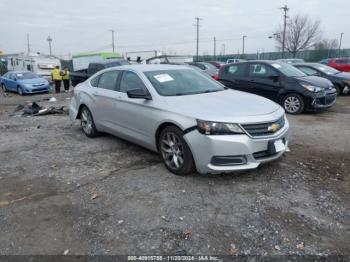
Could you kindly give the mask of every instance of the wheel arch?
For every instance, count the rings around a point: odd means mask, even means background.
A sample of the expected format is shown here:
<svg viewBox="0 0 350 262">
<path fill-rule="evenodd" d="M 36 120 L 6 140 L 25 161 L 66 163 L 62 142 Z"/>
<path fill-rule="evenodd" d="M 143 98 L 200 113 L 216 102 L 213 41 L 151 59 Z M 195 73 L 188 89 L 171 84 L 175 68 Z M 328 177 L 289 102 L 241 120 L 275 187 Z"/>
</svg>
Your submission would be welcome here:
<svg viewBox="0 0 350 262">
<path fill-rule="evenodd" d="M 89 109 L 85 103 L 81 103 L 83 104 L 80 104 L 76 118 L 76 119 L 80 119 L 80 117 L 81 111 L 83 107 L 87 107 Z"/>
<path fill-rule="evenodd" d="M 162 131 L 166 128 L 170 126 L 174 126 L 178 128 L 183 132 L 183 128 L 181 128 L 179 124 L 169 121 L 166 121 L 166 122 L 161 123 L 158 127 L 155 133 L 155 137 L 156 147 L 157 151 L 159 151 L 159 137 Z"/>
</svg>

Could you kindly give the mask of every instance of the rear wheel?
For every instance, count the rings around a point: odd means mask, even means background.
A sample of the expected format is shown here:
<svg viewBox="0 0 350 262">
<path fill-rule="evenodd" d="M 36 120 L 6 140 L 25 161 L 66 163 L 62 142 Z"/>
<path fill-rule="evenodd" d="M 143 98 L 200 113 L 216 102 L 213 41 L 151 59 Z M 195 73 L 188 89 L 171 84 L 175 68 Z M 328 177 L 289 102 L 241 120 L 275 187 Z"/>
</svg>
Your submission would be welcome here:
<svg viewBox="0 0 350 262">
<path fill-rule="evenodd" d="M 304 102 L 301 96 L 297 94 L 289 94 L 285 96 L 282 102 L 282 104 L 286 112 L 290 114 L 299 114 L 303 112 L 304 110 Z"/>
<path fill-rule="evenodd" d="M 86 136 L 92 138 L 92 137 L 96 137 L 98 134 L 92 115 L 89 109 L 85 106 L 81 109 L 80 115 L 81 123 L 82 130 Z"/>
<path fill-rule="evenodd" d="M 24 95 L 23 91 L 21 87 L 17 87 L 17 93 L 21 96 L 23 96 Z"/>
<path fill-rule="evenodd" d="M 164 129 L 161 133 L 158 139 L 159 151 L 165 165 L 168 170 L 177 175 L 189 175 L 195 171 L 195 167 L 191 151 L 183 137 L 182 131 L 178 128 L 174 126 L 169 126 Z"/>
</svg>

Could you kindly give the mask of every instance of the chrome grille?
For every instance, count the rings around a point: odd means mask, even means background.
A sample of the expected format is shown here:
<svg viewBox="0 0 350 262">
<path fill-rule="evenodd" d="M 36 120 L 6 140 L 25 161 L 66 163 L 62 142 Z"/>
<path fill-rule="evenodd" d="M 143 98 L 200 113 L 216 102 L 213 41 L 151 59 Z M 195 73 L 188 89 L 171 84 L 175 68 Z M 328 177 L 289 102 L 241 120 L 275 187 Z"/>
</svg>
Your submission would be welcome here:
<svg viewBox="0 0 350 262">
<path fill-rule="evenodd" d="M 282 117 L 277 120 L 273 122 L 262 123 L 256 124 L 245 124 L 241 125 L 250 136 L 254 137 L 267 136 L 272 135 L 282 129 L 285 125 L 285 119 L 283 115 Z M 272 125 L 278 125 L 278 129 L 277 130 L 273 129 Z"/>
</svg>

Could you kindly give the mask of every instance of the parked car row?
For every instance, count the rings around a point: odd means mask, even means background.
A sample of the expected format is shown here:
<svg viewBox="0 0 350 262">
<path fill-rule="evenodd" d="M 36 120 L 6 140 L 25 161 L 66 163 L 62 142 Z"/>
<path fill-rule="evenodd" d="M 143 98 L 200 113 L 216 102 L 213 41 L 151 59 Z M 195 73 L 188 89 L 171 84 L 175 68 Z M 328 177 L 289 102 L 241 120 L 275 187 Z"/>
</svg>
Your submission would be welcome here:
<svg viewBox="0 0 350 262">
<path fill-rule="evenodd" d="M 327 108 L 332 106 L 336 101 L 337 92 L 332 82 L 324 78 L 316 76 L 309 76 L 295 67 L 287 63 L 275 61 L 250 61 L 248 62 L 229 64 L 222 66 L 216 79 L 226 86 L 230 88 L 255 94 L 268 98 L 283 106 L 286 112 L 292 114 L 299 114 L 306 110 L 318 110 Z"/>
</svg>

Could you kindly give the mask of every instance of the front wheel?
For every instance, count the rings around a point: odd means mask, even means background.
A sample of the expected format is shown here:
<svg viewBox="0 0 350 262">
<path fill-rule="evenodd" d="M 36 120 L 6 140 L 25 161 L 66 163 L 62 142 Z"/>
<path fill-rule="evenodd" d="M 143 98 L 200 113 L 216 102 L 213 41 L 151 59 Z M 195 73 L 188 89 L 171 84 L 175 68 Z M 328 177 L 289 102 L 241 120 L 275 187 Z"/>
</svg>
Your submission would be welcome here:
<svg viewBox="0 0 350 262">
<path fill-rule="evenodd" d="M 299 114 L 303 112 L 304 110 L 304 102 L 301 96 L 297 94 L 289 94 L 285 96 L 282 102 L 282 104 L 286 112 L 290 114 Z"/>
<path fill-rule="evenodd" d="M 23 91 L 21 87 L 17 87 L 17 93 L 21 96 L 23 96 L 24 95 Z"/>
<path fill-rule="evenodd" d="M 80 115 L 81 123 L 82 130 L 86 136 L 92 138 L 92 137 L 96 137 L 98 134 L 92 115 L 89 109 L 85 106 L 81 109 Z"/>
<path fill-rule="evenodd" d="M 158 140 L 159 150 L 160 154 L 167 169 L 173 173 L 177 175 L 189 175 L 195 171 L 195 167 L 194 162 L 191 151 L 183 137 L 182 131 L 178 128 L 174 126 L 169 126 L 164 129 L 161 133 Z"/>
</svg>

